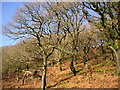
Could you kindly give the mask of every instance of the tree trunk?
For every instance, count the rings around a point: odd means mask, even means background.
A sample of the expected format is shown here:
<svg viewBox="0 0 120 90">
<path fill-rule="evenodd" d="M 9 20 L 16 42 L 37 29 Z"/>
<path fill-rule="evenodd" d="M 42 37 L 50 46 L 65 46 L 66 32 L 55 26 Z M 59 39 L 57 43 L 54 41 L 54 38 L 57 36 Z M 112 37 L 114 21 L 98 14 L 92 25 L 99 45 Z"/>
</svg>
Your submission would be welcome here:
<svg viewBox="0 0 120 90">
<path fill-rule="evenodd" d="M 29 70 L 29 64 L 26 64 L 26 68 L 28 72 Z"/>
<path fill-rule="evenodd" d="M 115 61 L 115 58 L 113 50 L 112 49 L 111 55 L 112 53 L 112 60 Z"/>
<path fill-rule="evenodd" d="M 76 76 L 76 70 L 74 66 L 73 59 L 74 59 L 72 55 L 70 66 L 71 71 L 73 72 L 74 76 Z"/>
<path fill-rule="evenodd" d="M 25 83 L 25 76 L 26 78 L 25 74 L 22 79 L 22 85 L 26 84 Z"/>
<path fill-rule="evenodd" d="M 120 76 L 120 49 L 117 50 L 118 60 L 118 73 Z"/>
<path fill-rule="evenodd" d="M 119 32 L 117 33 L 120 33 L 120 0 L 118 3 L 118 28 Z"/>
<path fill-rule="evenodd" d="M 102 52 L 102 54 L 105 54 L 105 52 L 103 44 L 102 44 L 101 48 Z"/>
<path fill-rule="evenodd" d="M 62 59 L 59 59 L 59 63 L 58 61 L 59 65 L 59 70 L 62 71 L 61 62 Z"/>
<path fill-rule="evenodd" d="M 75 64 L 79 64 L 77 62 L 77 55 L 75 55 Z"/>
<path fill-rule="evenodd" d="M 83 57 L 84 62 L 83 60 L 84 65 L 84 68 L 87 68 L 88 65 L 85 63 L 89 60 L 88 59 L 86 55 L 86 53 Z M 96 58 L 96 57 L 95 56 L 95 58 Z"/>
<path fill-rule="evenodd" d="M 47 66 L 47 60 L 48 59 L 44 58 L 43 63 L 44 64 L 43 69 L 42 81 L 42 85 L 41 86 L 42 90 L 45 90 L 46 86 L 46 78 Z"/>
<path fill-rule="evenodd" d="M 8 69 L 7 72 L 7 77 L 10 78 L 10 69 Z"/>
<path fill-rule="evenodd" d="M 18 65 L 17 67 L 17 73 L 16 78 L 18 82 L 19 80 L 19 75 L 20 71 Z"/>
<path fill-rule="evenodd" d="M 120 52 L 119 50 L 117 51 L 111 46 L 108 47 L 111 49 L 112 49 L 115 55 L 117 64 L 117 71 L 119 75 L 120 73 L 120 59 L 118 55 L 118 52 Z"/>
</svg>

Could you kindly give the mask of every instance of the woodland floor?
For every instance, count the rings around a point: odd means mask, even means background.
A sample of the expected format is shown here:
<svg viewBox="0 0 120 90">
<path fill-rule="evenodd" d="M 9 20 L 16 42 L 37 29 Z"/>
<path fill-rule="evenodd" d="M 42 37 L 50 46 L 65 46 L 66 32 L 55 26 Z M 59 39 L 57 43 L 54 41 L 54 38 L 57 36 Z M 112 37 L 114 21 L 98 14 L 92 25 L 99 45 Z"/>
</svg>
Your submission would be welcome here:
<svg viewBox="0 0 120 90">
<path fill-rule="evenodd" d="M 108 66 L 108 61 L 103 61 L 102 65 L 101 63 L 93 66 L 92 65 L 93 70 L 92 71 L 92 79 L 90 76 L 90 72 L 87 71 L 87 69 L 82 70 L 83 65 L 81 64 L 76 64 L 75 66 L 77 71 L 77 75 L 75 76 L 74 77 L 69 68 L 69 63 L 71 62 L 67 61 L 64 61 L 62 65 L 63 71 L 61 72 L 59 71 L 58 66 L 57 64 L 52 67 L 53 66 L 48 66 L 47 73 L 47 87 L 50 88 L 118 88 L 118 76 L 114 73 L 116 69 L 116 67 L 114 66 L 110 66 L 110 62 Z M 40 88 L 41 84 L 41 81 L 39 79 L 35 78 L 32 80 L 26 79 L 25 84 L 26 85 L 21 85 L 21 81 L 17 82 L 16 82 L 14 74 L 12 75 L 14 76 L 10 76 L 12 77 L 8 79 L 4 79 L 2 83 L 3 83 L 3 88 Z"/>
</svg>

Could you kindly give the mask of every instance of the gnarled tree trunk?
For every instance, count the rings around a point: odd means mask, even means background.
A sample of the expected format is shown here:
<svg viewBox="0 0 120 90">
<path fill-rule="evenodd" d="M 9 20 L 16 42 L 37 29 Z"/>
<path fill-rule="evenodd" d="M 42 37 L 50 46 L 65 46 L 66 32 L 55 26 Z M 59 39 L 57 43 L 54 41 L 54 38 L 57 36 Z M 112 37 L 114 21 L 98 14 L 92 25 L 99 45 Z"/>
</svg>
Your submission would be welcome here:
<svg viewBox="0 0 120 90">
<path fill-rule="evenodd" d="M 74 75 L 75 77 L 76 75 L 76 70 L 74 66 L 73 59 L 74 61 L 73 55 L 71 58 L 70 68 Z"/>
<path fill-rule="evenodd" d="M 108 47 L 111 49 L 112 49 L 115 55 L 117 64 L 117 71 L 119 75 L 120 73 L 120 59 L 118 55 L 120 52 L 120 50 L 117 50 L 117 51 L 111 46 Z"/>
<path fill-rule="evenodd" d="M 59 59 L 58 63 L 59 67 L 59 71 L 63 71 L 62 70 L 61 63 L 62 65 L 61 60 L 63 59 Z"/>
<path fill-rule="evenodd" d="M 43 62 L 44 66 L 43 64 L 43 70 L 42 81 L 42 85 L 41 86 L 42 90 L 45 90 L 46 86 L 46 78 L 47 66 L 47 58 L 44 58 Z"/>
</svg>

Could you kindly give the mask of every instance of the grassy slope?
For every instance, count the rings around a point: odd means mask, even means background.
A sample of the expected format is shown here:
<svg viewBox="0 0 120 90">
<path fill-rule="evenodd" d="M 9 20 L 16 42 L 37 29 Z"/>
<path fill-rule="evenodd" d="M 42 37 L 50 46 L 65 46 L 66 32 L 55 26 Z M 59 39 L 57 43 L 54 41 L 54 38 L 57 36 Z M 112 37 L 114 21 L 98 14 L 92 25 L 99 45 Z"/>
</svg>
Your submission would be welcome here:
<svg viewBox="0 0 120 90">
<path fill-rule="evenodd" d="M 102 62 L 96 65 L 93 65 L 90 63 L 94 61 L 88 62 L 89 65 L 91 65 L 92 73 L 92 77 L 91 79 L 90 73 L 88 69 L 81 69 L 83 68 L 83 64 L 79 64 L 81 63 L 75 65 L 75 66 L 77 70 L 77 75 L 75 76 L 74 77 L 70 70 L 69 67 L 69 63 L 71 62 L 67 61 L 64 61 L 62 65 L 63 69 L 63 71 L 61 72 L 59 71 L 57 63 L 56 65 L 53 66 L 55 67 L 48 66 L 47 75 L 47 87 L 50 88 L 117 88 L 118 86 L 118 76 L 116 76 L 116 66 L 113 65 L 115 64 L 111 61 L 105 60 L 107 61 L 102 61 Z M 20 85 L 21 83 L 21 81 L 17 82 L 16 81 L 13 75 L 10 79 L 3 80 L 3 87 L 8 87 L 6 88 L 12 87 L 19 88 L 17 87 L 24 88 L 39 88 L 41 83 L 40 83 L 38 79 L 36 78 L 33 80 L 28 80 L 27 78 L 26 83 L 25 85 Z"/>
</svg>

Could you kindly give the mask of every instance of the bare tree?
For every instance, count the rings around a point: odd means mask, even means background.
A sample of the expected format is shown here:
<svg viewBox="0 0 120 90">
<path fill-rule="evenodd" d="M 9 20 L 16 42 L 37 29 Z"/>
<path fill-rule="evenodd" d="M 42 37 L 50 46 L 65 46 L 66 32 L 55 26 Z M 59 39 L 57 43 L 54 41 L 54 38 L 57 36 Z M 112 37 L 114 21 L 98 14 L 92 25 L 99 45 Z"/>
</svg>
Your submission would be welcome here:
<svg viewBox="0 0 120 90">
<path fill-rule="evenodd" d="M 45 90 L 46 84 L 46 77 L 47 63 L 48 57 L 53 53 L 55 48 L 57 44 L 56 41 L 52 41 L 54 40 L 53 34 L 52 36 L 53 30 L 51 27 L 51 23 L 52 23 L 50 20 L 48 13 L 44 7 L 43 7 L 41 3 L 25 3 L 23 8 L 20 8 L 17 12 L 14 18 L 14 22 L 9 24 L 4 27 L 4 33 L 6 33 L 6 35 L 11 37 L 15 39 L 26 38 L 30 37 L 34 37 L 35 39 L 36 45 L 40 46 L 39 47 L 40 56 L 44 57 L 43 58 L 43 68 L 42 83 L 41 88 L 44 90 Z"/>
<path fill-rule="evenodd" d="M 79 34 L 82 30 L 79 29 L 82 24 L 82 20 L 83 18 L 81 17 L 81 13 L 80 9 L 81 9 L 80 5 L 76 3 L 55 3 L 53 6 L 53 3 L 49 3 L 47 4 L 51 7 L 50 9 L 53 13 L 54 15 L 52 16 L 56 16 L 56 19 L 58 23 L 58 27 L 59 25 L 61 32 L 62 30 L 63 37 L 64 39 L 61 40 L 63 41 L 65 39 L 65 43 L 67 43 L 63 45 L 66 45 L 67 49 L 66 48 L 66 53 L 69 54 L 71 60 L 70 67 L 70 68 L 73 73 L 75 77 L 76 73 L 76 70 L 74 66 L 74 62 L 76 49 L 78 41 L 78 36 Z M 64 51 L 62 47 L 60 50 L 63 51 Z M 69 41 L 68 39 L 69 37 Z"/>
</svg>

